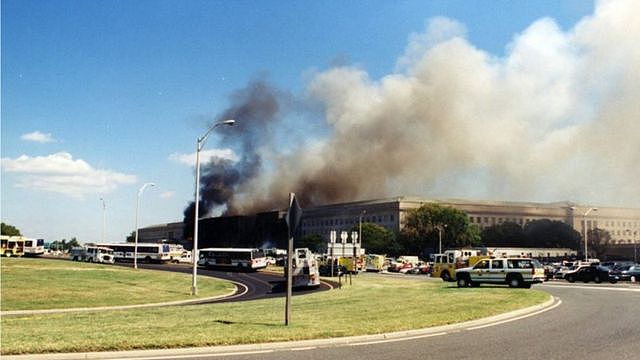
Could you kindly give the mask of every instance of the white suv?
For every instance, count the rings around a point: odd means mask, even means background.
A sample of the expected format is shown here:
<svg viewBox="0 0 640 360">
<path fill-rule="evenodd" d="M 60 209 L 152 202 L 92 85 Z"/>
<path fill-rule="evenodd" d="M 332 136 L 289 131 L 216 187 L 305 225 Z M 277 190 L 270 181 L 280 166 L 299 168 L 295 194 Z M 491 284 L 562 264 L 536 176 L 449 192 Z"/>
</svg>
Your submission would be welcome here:
<svg viewBox="0 0 640 360">
<path fill-rule="evenodd" d="M 475 264 L 473 267 L 462 268 L 456 270 L 457 287 L 477 286 L 482 283 L 502 284 L 506 284 L 513 288 L 521 287 L 530 288 L 533 283 L 542 283 L 545 279 L 544 268 L 537 260 L 528 258 L 497 258 L 493 259 L 484 259 Z"/>
</svg>

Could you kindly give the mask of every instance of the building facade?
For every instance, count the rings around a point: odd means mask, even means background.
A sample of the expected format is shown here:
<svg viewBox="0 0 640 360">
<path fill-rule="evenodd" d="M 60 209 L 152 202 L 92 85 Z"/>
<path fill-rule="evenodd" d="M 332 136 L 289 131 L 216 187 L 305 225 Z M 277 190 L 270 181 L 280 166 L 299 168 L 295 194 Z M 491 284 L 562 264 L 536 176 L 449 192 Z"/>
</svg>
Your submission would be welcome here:
<svg viewBox="0 0 640 360">
<path fill-rule="evenodd" d="M 513 222 L 523 226 L 532 221 L 546 219 L 564 222 L 572 227 L 584 237 L 585 231 L 597 228 L 604 229 L 610 233 L 614 247 L 614 253 L 618 254 L 617 248 L 626 255 L 633 254 L 640 242 L 640 209 L 605 207 L 600 207 L 563 202 L 549 203 L 451 200 L 439 200 L 411 197 L 397 197 L 384 199 L 351 202 L 304 208 L 297 235 L 302 236 L 317 234 L 329 241 L 330 231 L 349 231 L 360 223 L 375 223 L 397 234 L 401 231 L 406 216 L 409 211 L 426 204 L 437 204 L 454 208 L 466 212 L 471 223 L 482 229 L 507 222 Z M 285 210 L 246 216 L 201 219 L 199 247 L 212 246 L 260 246 L 267 243 L 278 248 L 286 244 L 286 225 L 284 221 Z M 190 248 L 191 239 L 184 239 L 184 224 L 180 222 L 140 228 L 139 235 L 141 242 L 155 242 L 163 240 L 170 242 L 182 243 L 186 248 Z"/>
<path fill-rule="evenodd" d="M 563 222 L 571 226 L 584 236 L 585 229 L 590 230 L 596 228 L 604 229 L 611 234 L 613 244 L 634 244 L 640 242 L 640 209 L 633 209 L 606 207 L 598 207 L 567 202 L 548 203 L 481 201 L 451 200 L 437 200 L 409 197 L 393 198 L 335 204 L 304 209 L 300 229 L 301 236 L 316 234 L 328 238 L 331 231 L 348 231 L 361 222 L 378 224 L 396 233 L 401 231 L 407 212 L 426 204 L 437 204 L 454 208 L 465 212 L 469 217 L 470 223 L 476 225 L 482 229 L 507 222 L 513 222 L 523 226 L 532 221 L 546 219 Z"/>
</svg>

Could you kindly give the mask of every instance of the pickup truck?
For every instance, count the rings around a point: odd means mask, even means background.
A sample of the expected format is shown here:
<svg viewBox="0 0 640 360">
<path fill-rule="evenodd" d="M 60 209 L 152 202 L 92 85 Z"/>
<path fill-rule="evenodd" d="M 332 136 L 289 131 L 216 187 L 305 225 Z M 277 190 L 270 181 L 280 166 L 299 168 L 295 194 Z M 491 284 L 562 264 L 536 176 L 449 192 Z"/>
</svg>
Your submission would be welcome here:
<svg viewBox="0 0 640 360">
<path fill-rule="evenodd" d="M 459 269 L 456 270 L 457 287 L 478 286 L 482 283 L 497 284 L 506 284 L 510 287 L 515 288 L 530 288 L 533 283 L 542 283 L 545 279 L 544 268 L 537 260 L 528 258 L 494 258 L 481 260 L 473 266 Z"/>
</svg>

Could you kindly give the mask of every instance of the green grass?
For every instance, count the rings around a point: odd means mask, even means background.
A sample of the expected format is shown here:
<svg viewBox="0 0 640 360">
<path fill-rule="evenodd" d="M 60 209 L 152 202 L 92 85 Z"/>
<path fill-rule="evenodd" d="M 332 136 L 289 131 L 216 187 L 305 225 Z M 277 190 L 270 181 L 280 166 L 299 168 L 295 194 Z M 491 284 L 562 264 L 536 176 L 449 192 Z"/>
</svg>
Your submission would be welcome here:
<svg viewBox="0 0 640 360">
<path fill-rule="evenodd" d="M 1 258 L 1 297 L 0 306 L 2 311 L 48 309 L 126 305 L 191 299 L 191 275 L 178 273 L 163 272 L 110 265 L 35 258 Z M 234 290 L 234 286 L 227 282 L 206 277 L 198 277 L 198 297 L 207 297 L 226 294 Z"/>
<path fill-rule="evenodd" d="M 239 344 L 335 337 L 390 332 L 449 324 L 480 318 L 541 303 L 549 299 L 549 295 L 541 291 L 500 287 L 486 287 L 458 289 L 451 284 L 421 279 L 396 279 L 389 277 L 355 276 L 352 286 L 347 285 L 340 289 L 293 297 L 292 324 L 284 327 L 284 297 L 252 301 L 162 308 L 15 317 L 3 317 L 1 321 L 2 354 L 122 350 Z"/>
</svg>

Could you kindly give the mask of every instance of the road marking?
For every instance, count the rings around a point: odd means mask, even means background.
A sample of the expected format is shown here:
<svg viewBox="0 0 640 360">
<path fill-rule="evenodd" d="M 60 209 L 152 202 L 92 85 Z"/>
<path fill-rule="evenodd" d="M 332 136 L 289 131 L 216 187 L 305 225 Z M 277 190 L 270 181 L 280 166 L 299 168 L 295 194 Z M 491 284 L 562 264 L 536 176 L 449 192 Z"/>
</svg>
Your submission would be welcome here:
<svg viewBox="0 0 640 360">
<path fill-rule="evenodd" d="M 306 347 L 294 348 L 288 349 L 291 351 L 301 351 L 314 350 L 318 348 L 316 346 L 312 346 L 310 347 Z"/>
<path fill-rule="evenodd" d="M 192 358 L 213 357 L 234 356 L 253 355 L 258 354 L 273 353 L 275 350 L 258 350 L 254 351 L 237 352 L 221 353 L 201 353 L 197 354 L 177 355 L 174 354 L 170 355 L 162 355 L 146 357 L 142 357 L 118 358 L 124 360 L 151 360 L 174 359 L 187 359 Z"/>
<path fill-rule="evenodd" d="M 537 315 L 550 310 L 554 309 L 562 304 L 562 300 L 558 299 L 557 303 L 551 306 L 532 313 L 513 318 L 478 326 L 466 328 L 466 330 L 475 330 L 485 328 L 502 324 L 518 320 Z"/>
<path fill-rule="evenodd" d="M 640 292 L 640 288 L 615 287 L 608 286 L 580 285 L 572 285 L 568 284 L 564 285 L 554 284 L 545 284 L 541 286 L 547 287 L 562 288 L 578 288 L 585 289 L 604 290 L 623 291 L 636 292 Z"/>
<path fill-rule="evenodd" d="M 407 337 L 403 337 L 391 339 L 376 340 L 367 342 L 361 342 L 348 344 L 348 346 L 360 346 L 386 343 L 404 341 L 433 337 L 437 336 L 446 335 L 448 332 L 441 332 L 439 333 L 419 335 Z"/>
<path fill-rule="evenodd" d="M 243 292 L 227 297 L 218 299 L 221 300 L 219 301 L 232 299 L 234 298 L 245 295 L 249 290 L 248 286 L 242 283 L 231 280 L 225 279 L 222 280 L 226 280 L 236 285 L 236 286 L 240 286 L 244 288 L 244 290 Z"/>
</svg>

